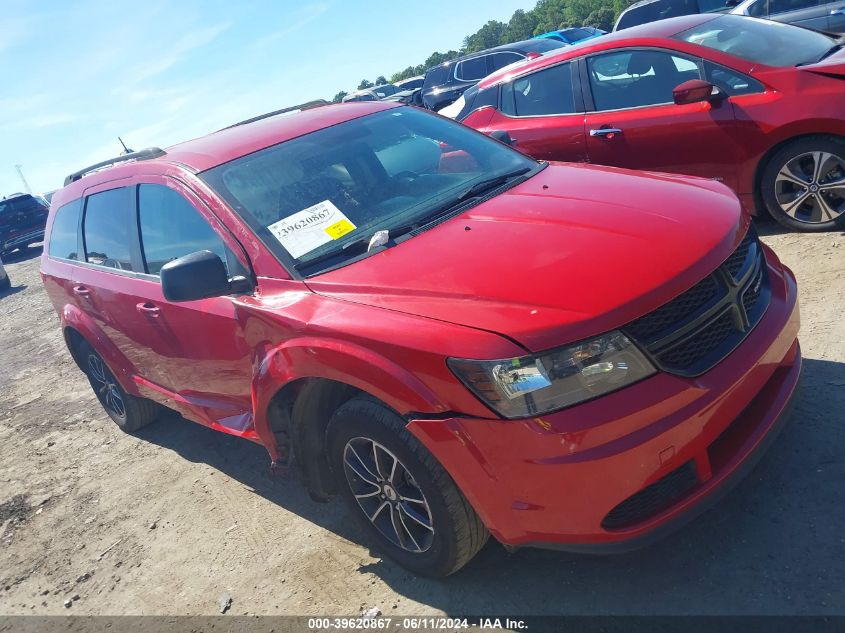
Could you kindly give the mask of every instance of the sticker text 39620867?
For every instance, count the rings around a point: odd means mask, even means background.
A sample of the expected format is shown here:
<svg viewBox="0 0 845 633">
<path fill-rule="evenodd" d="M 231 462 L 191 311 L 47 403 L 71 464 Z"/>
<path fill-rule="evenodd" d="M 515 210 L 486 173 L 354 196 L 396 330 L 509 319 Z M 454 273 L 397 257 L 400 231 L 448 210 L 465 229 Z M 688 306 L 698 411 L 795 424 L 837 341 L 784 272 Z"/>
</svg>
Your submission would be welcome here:
<svg viewBox="0 0 845 633">
<path fill-rule="evenodd" d="M 298 258 L 320 247 L 349 233 L 357 228 L 330 200 L 325 200 L 316 204 L 268 226 L 270 231 L 293 258 Z"/>
</svg>

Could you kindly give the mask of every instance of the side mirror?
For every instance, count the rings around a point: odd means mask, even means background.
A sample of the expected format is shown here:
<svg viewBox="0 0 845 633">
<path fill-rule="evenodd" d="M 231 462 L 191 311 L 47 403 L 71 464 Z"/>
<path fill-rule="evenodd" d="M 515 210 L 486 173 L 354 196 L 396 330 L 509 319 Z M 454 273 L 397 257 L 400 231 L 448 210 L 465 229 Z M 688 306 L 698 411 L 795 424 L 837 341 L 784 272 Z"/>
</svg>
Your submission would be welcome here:
<svg viewBox="0 0 845 633">
<path fill-rule="evenodd" d="M 695 79 L 684 82 L 673 89 L 673 99 L 675 104 L 679 105 L 690 104 L 699 102 L 712 101 L 721 95 L 717 87 L 711 83 L 700 79 Z"/>
<path fill-rule="evenodd" d="M 516 145 L 516 140 L 510 137 L 509 133 L 505 130 L 495 130 L 490 132 L 489 136 L 494 139 L 507 145 L 512 146 Z"/>
<path fill-rule="evenodd" d="M 160 276 L 163 293 L 167 301 L 178 302 L 190 301 L 251 290 L 251 283 L 243 277 L 229 278 L 224 264 L 219 256 L 207 250 L 202 250 L 170 261 L 161 268 Z"/>
<path fill-rule="evenodd" d="M 726 0 L 724 6 L 728 8 L 733 8 L 739 5 L 740 4 L 740 0 Z"/>
</svg>

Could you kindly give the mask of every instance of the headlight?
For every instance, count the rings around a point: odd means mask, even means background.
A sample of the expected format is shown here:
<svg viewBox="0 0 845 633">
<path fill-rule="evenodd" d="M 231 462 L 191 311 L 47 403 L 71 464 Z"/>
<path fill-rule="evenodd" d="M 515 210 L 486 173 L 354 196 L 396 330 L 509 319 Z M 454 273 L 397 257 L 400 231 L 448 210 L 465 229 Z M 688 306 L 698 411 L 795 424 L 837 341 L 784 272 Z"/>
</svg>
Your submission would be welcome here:
<svg viewBox="0 0 845 633">
<path fill-rule="evenodd" d="M 536 355 L 501 360 L 483 361 L 450 358 L 447 363 L 461 381 L 486 404 L 507 419 L 537 415 L 585 401 L 616 390 L 650 376 L 656 371 L 649 361 L 622 333 L 615 331 L 583 342 Z"/>
</svg>

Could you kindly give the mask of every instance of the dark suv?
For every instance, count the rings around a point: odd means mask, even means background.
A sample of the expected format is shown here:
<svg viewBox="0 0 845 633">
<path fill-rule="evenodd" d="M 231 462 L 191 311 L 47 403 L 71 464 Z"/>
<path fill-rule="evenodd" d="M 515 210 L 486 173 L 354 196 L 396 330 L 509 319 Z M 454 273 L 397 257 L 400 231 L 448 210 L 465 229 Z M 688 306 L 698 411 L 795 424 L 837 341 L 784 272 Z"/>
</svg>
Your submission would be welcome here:
<svg viewBox="0 0 845 633">
<path fill-rule="evenodd" d="M 426 108 L 437 111 L 449 105 L 459 98 L 465 90 L 474 85 L 485 76 L 510 64 L 526 59 L 537 57 L 549 51 L 565 46 L 564 42 L 548 39 L 533 39 L 508 44 L 478 52 L 445 62 L 426 71 L 422 91 L 422 102 Z"/>
<path fill-rule="evenodd" d="M 33 243 L 42 241 L 43 238 L 49 210 L 42 200 L 28 194 L 14 194 L 0 200 L 0 255 L 10 252 L 18 248 L 23 248 Z"/>
</svg>

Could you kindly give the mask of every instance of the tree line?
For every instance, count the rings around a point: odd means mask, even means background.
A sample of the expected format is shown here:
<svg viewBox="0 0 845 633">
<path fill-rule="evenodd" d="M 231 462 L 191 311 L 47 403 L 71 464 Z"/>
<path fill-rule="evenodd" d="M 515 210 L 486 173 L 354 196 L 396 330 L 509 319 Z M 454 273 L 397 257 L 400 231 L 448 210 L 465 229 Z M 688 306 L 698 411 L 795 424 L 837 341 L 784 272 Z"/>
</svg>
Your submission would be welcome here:
<svg viewBox="0 0 845 633">
<path fill-rule="evenodd" d="M 527 11 L 518 9 L 507 22 L 490 20 L 474 33 L 465 37 L 461 49 L 442 52 L 434 52 L 422 63 L 391 74 L 389 83 L 424 74 L 427 69 L 460 56 L 501 45 L 523 40 L 551 31 L 580 26 L 593 26 L 607 31 L 611 30 L 619 14 L 636 0 L 539 0 L 534 8 Z M 381 74 L 374 82 L 364 79 L 358 85 L 359 90 L 373 87 L 389 82 L 385 76 Z M 336 103 L 341 101 L 348 93 L 340 90 L 331 101 Z"/>
</svg>

